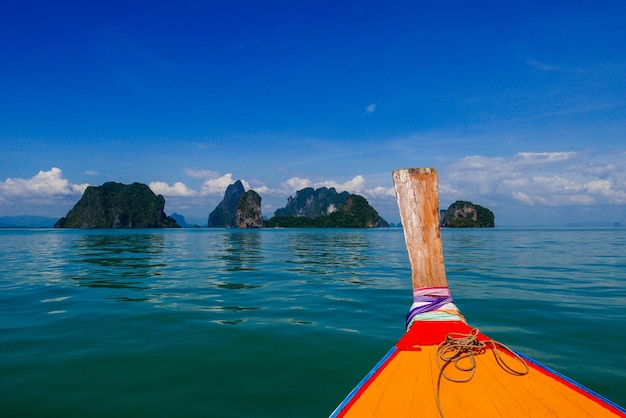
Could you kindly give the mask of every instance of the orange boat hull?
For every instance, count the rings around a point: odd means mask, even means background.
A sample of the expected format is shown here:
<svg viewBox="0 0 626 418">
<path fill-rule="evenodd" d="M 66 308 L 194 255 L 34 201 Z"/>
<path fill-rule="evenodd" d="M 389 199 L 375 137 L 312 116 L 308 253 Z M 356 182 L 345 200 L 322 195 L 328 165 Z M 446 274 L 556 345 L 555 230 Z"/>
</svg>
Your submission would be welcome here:
<svg viewBox="0 0 626 418">
<path fill-rule="evenodd" d="M 475 370 L 472 379 L 462 383 L 441 379 L 438 396 L 437 387 L 440 370 L 436 361 L 438 346 L 450 332 L 468 334 L 472 328 L 460 321 L 416 321 L 405 335 L 333 413 L 330 417 L 439 417 L 438 400 L 444 417 L 591 417 L 626 417 L 625 410 L 589 390 L 528 358 L 523 358 L 528 366 L 528 373 L 523 375 L 508 372 L 498 363 L 492 349 L 488 349 L 475 357 Z M 524 369 L 524 365 L 516 355 L 505 349 L 499 349 L 503 359 L 514 369 Z M 479 334 L 478 339 L 487 340 L 486 336 Z"/>
</svg>

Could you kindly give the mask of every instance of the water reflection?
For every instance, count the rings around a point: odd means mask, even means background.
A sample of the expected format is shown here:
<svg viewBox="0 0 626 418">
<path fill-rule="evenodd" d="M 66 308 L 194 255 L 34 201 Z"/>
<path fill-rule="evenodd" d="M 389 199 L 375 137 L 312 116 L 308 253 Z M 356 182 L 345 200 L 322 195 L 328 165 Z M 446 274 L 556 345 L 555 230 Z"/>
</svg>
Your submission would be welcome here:
<svg viewBox="0 0 626 418">
<path fill-rule="evenodd" d="M 356 276 L 363 267 L 368 264 L 368 250 L 370 246 L 367 234 L 341 231 L 330 233 L 328 231 L 318 232 L 301 231 L 296 233 L 288 234 L 286 248 L 288 255 L 284 255 L 284 262 L 288 264 L 287 270 L 295 273 L 316 276 L 324 276 L 331 275 L 335 277 L 348 273 L 353 276 L 350 280 L 360 281 Z"/>
<path fill-rule="evenodd" d="M 228 283 L 218 283 L 216 286 L 222 289 L 231 290 L 240 290 L 253 289 L 261 287 L 261 285 L 253 285 L 241 283 L 230 283 L 226 282 Z"/>
<path fill-rule="evenodd" d="M 74 240 L 74 260 L 78 265 L 76 274 L 72 277 L 80 286 L 125 289 L 145 290 L 149 288 L 149 284 L 144 280 L 161 274 L 159 270 L 166 266 L 162 257 L 164 250 L 164 236 L 158 233 L 146 234 L 138 234 L 120 233 L 116 231 L 103 233 L 80 235 Z"/>
<path fill-rule="evenodd" d="M 242 230 L 240 231 L 228 231 L 222 235 L 222 243 L 216 248 L 217 252 L 216 257 L 222 261 L 222 267 L 227 271 L 253 271 L 259 269 L 259 264 L 262 260 L 261 249 L 261 232 L 256 230 Z"/>
<path fill-rule="evenodd" d="M 493 250 L 494 240 L 497 239 L 493 230 L 447 230 L 443 231 L 442 238 L 446 268 L 448 272 L 461 271 L 465 271 L 471 266 L 489 270 L 493 269 L 497 261 L 497 255 Z"/>
<path fill-rule="evenodd" d="M 383 263 L 371 252 L 382 244 L 389 245 L 389 234 L 347 230 L 285 230 L 172 230 L 162 231 L 140 230 L 131 231 L 87 230 L 67 230 L 56 233 L 63 249 L 55 256 L 64 262 L 58 266 L 65 284 L 71 284 L 69 292 L 47 293 L 39 299 L 51 305 L 71 311 L 81 304 L 97 306 L 103 302 L 148 302 L 127 304 L 125 308 L 138 312 L 148 312 L 153 308 L 201 315 L 197 319 L 232 325 L 244 323 L 266 324 L 280 322 L 302 325 L 315 324 L 319 321 L 304 308 L 314 299 L 319 306 L 328 305 L 332 311 L 343 305 L 358 310 L 353 293 L 355 287 L 394 287 L 388 263 Z"/>
<path fill-rule="evenodd" d="M 261 234 L 257 231 L 227 231 L 161 231 L 148 233 L 141 231 L 80 231 L 72 240 L 71 278 L 82 287 L 109 290 L 96 296 L 103 299 L 124 302 L 147 302 L 160 308 L 210 313 L 213 321 L 234 325 L 248 320 L 253 312 L 263 310 L 257 303 L 251 303 L 255 298 L 250 292 L 263 287 L 265 279 L 261 271 L 264 258 L 261 247 Z"/>
</svg>

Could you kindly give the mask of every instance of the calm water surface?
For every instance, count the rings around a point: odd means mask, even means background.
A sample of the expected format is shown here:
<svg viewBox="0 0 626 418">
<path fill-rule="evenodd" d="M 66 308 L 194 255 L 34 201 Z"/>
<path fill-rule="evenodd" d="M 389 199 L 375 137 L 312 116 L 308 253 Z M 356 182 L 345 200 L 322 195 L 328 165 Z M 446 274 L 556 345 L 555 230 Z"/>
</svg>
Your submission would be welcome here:
<svg viewBox="0 0 626 418">
<path fill-rule="evenodd" d="M 404 332 L 404 316 L 411 302 L 410 271 L 401 229 L 372 230 L 222 230 L 200 229 L 166 230 L 98 230 L 0 229 L 0 416 L 79 416 L 326 417 Z M 626 229 L 495 229 L 487 230 L 442 230 L 449 285 L 456 302 L 470 323 L 504 343 L 569 376 L 623 406 L 626 402 L 626 250 Z"/>
</svg>

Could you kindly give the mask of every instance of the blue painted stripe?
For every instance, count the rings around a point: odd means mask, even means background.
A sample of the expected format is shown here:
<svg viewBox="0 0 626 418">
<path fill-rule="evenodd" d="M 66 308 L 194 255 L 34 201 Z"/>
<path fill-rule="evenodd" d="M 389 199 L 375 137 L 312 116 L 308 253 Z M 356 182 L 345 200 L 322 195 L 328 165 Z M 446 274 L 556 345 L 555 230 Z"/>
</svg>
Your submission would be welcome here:
<svg viewBox="0 0 626 418">
<path fill-rule="evenodd" d="M 582 391 L 599 400 L 609 405 L 622 413 L 626 414 L 626 409 L 588 388 L 566 376 L 542 364 L 537 361 L 518 352 L 514 350 L 510 350 L 513 351 L 522 358 L 526 361 L 529 362 L 555 376 L 571 384 L 576 387 Z"/>
<path fill-rule="evenodd" d="M 347 396 L 341 403 L 333 412 L 328 418 L 336 418 L 343 410 L 349 403 L 359 391 L 368 381 L 386 362 L 397 350 L 397 349 L 394 345 L 387 353 L 375 366 L 360 382 Z"/>
</svg>

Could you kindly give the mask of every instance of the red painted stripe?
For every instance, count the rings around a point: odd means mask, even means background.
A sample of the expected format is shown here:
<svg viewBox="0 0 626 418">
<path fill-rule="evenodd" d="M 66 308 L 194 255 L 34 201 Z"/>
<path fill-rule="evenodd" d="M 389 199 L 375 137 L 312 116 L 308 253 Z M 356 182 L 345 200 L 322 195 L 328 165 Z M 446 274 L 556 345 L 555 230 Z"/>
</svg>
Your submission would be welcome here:
<svg viewBox="0 0 626 418">
<path fill-rule="evenodd" d="M 458 333 L 467 334 L 473 329 L 462 321 L 415 321 L 407 332 L 396 345 L 400 350 L 409 351 L 417 349 L 420 346 L 426 346 L 437 345 L 444 341 L 448 333 Z M 484 340 L 489 339 L 485 335 L 479 333 L 478 340 Z"/>
</svg>

